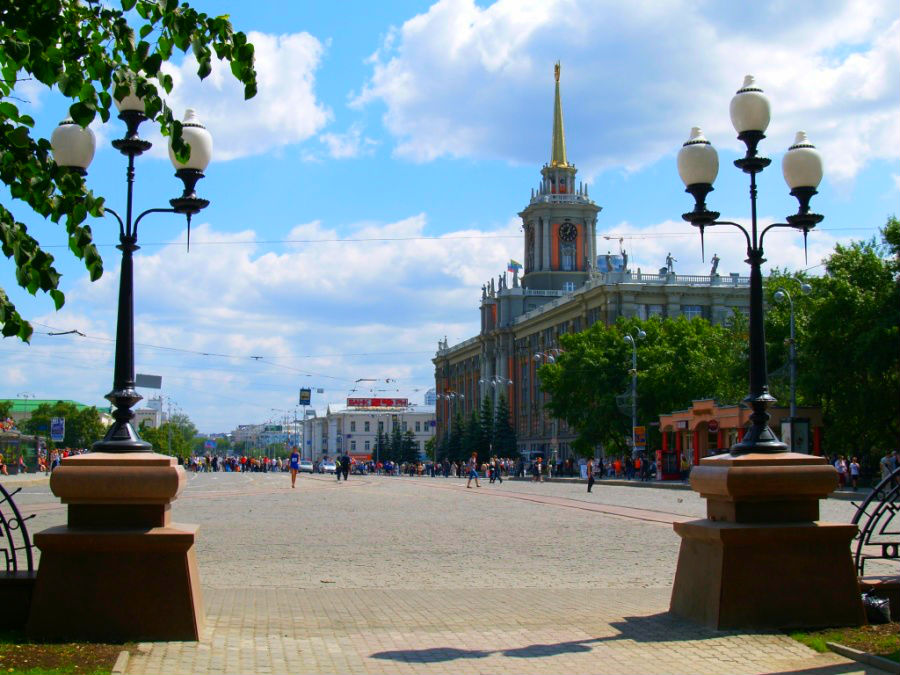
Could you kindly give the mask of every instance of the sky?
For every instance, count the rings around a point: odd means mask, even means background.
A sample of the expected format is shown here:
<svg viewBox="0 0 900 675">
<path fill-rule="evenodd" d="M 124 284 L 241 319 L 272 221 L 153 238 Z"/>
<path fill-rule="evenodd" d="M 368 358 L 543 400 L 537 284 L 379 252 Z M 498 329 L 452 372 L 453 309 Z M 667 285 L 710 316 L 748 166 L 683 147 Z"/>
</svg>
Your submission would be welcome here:
<svg viewBox="0 0 900 675">
<path fill-rule="evenodd" d="M 733 3 L 707 0 L 625 3 L 609 0 L 463 0 L 319 3 L 208 1 L 190 3 L 210 15 L 228 11 L 235 29 L 245 31 L 255 46 L 260 93 L 246 103 L 227 66 L 215 62 L 211 77 L 199 82 L 194 59 L 177 55 L 166 67 L 177 83 L 168 101 L 179 115 L 192 106 L 214 136 L 214 157 L 197 191 L 212 204 L 193 220 L 189 252 L 184 219 L 166 213 L 143 220 L 135 263 L 136 371 L 163 376 L 161 394 L 205 432 L 226 432 L 239 425 L 294 417 L 300 387 L 312 387 L 315 408 L 359 395 L 405 396 L 418 403 L 434 382 L 432 359 L 439 339 L 455 343 L 478 333 L 480 285 L 523 256 L 520 212 L 550 155 L 554 63 L 559 60 L 568 157 L 600 207 L 597 252 L 627 250 L 634 267 L 657 270 L 671 251 L 678 274 L 708 274 L 710 253 L 720 256 L 719 273 L 748 273 L 740 233 L 711 230 L 703 262 L 697 233 L 679 217 L 693 205 L 677 175 L 674 157 L 693 126 L 700 126 L 719 152 L 721 172 L 707 204 L 732 221 L 749 222 L 748 179 L 731 165 L 740 148 L 727 109 L 745 74 L 753 74 L 772 102 L 772 121 L 760 149 L 773 163 L 759 178 L 759 221 L 778 221 L 797 210 L 780 173 L 781 158 L 800 129 L 822 152 L 826 176 L 811 206 L 826 218 L 810 236 L 806 258 L 800 234 L 778 230 L 767 238 L 767 266 L 822 274 L 822 260 L 839 244 L 874 237 L 900 204 L 900 8 L 894 0 L 810 0 Z M 0 398 L 35 397 L 102 405 L 111 386 L 119 266 L 112 218 L 91 223 L 106 269 L 94 284 L 66 246 L 63 228 L 42 220 L 1 192 L 3 200 L 56 259 L 67 304 L 57 312 L 47 296 L 32 297 L 16 286 L 12 262 L 0 262 L 0 285 L 36 329 L 30 344 L 0 340 Z M 137 161 L 136 209 L 163 206 L 180 191 L 159 132 L 145 124 L 141 132 L 155 147 Z M 124 158 L 108 145 L 125 127 L 116 119 L 93 125 L 99 143 L 87 184 L 115 209 L 124 203 Z M 68 108 L 60 94 L 25 83 L 16 92 L 36 122 L 36 132 L 48 138 Z"/>
</svg>

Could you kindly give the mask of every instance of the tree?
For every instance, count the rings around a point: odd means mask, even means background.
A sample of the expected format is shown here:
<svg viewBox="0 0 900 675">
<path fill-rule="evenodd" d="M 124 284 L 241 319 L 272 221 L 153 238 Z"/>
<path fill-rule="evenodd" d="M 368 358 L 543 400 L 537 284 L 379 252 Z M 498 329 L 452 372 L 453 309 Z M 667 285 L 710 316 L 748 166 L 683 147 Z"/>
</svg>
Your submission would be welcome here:
<svg viewBox="0 0 900 675">
<path fill-rule="evenodd" d="M 552 395 L 546 407 L 553 415 L 566 421 L 579 435 L 575 451 L 592 456 L 595 445 L 601 445 L 609 452 L 623 452 L 630 433 L 630 408 L 621 411 L 615 395 L 630 392 L 631 347 L 624 341 L 624 335 L 645 331 L 646 338 L 638 341 L 638 422 L 651 422 L 661 414 L 688 407 L 693 399 L 716 398 L 721 402 L 732 403 L 746 395 L 746 323 L 737 319 L 728 326 L 714 325 L 701 318 L 654 319 L 645 320 L 620 318 L 612 327 L 598 323 L 582 333 L 561 335 L 560 341 L 563 351 L 555 363 L 542 365 L 539 371 L 543 391 Z M 658 442 L 657 437 L 650 436 L 649 443 Z"/>
<path fill-rule="evenodd" d="M 409 429 L 403 434 L 401 445 L 400 462 L 417 463 L 420 459 L 420 455 L 417 440 L 416 442 L 413 430 Z"/>
<path fill-rule="evenodd" d="M 473 451 L 479 452 L 479 456 L 486 456 L 481 452 L 480 445 L 482 427 L 477 410 L 473 410 L 464 425 L 462 435 L 462 447 L 470 453 Z"/>
<path fill-rule="evenodd" d="M 390 459 L 388 445 L 389 447 L 389 440 L 382 428 L 379 428 L 375 442 L 376 457 L 378 461 L 384 462 Z"/>
<path fill-rule="evenodd" d="M 150 427 L 146 422 L 141 424 L 139 431 L 141 437 L 152 445 L 154 450 L 159 453 L 187 458 L 196 450 L 195 440 L 197 436 L 197 429 L 187 415 L 181 414 L 172 415 L 171 420 L 164 423 L 157 428 Z"/>
<path fill-rule="evenodd" d="M 437 447 L 436 438 L 433 436 L 426 440 L 424 446 L 424 450 L 425 458 L 429 460 L 435 460 L 436 458 L 440 459 L 440 458 L 437 452 Z"/>
<path fill-rule="evenodd" d="M 68 111 L 75 122 L 85 128 L 97 116 L 108 122 L 114 97 L 119 101 L 133 91 L 144 100 L 147 118 L 159 122 L 163 135 L 171 135 L 174 150 L 183 161 L 190 152 L 181 137 L 182 126 L 160 96 L 172 92 L 173 78 L 160 69 L 176 50 L 195 54 L 201 80 L 210 74 L 212 54 L 231 63 L 231 72 L 244 86 L 245 99 L 256 94 L 256 76 L 253 65 L 254 49 L 242 32 L 234 32 L 226 16 L 210 17 L 177 0 L 120 0 L 121 10 L 93 0 L 13 0 L 0 7 L 0 175 L 12 198 L 55 224 L 64 221 L 70 250 L 84 263 L 93 282 L 103 274 L 102 260 L 93 242 L 91 227 L 83 223 L 88 216 L 103 216 L 103 198 L 86 189 L 82 176 L 58 167 L 52 159 L 49 140 L 31 135 L 35 120 L 18 109 L 22 82 L 38 83 L 56 90 L 72 102 Z M 30 293 L 47 292 L 58 310 L 65 302 L 53 256 L 43 250 L 13 211 L 0 203 L 0 250 L 15 263 L 17 283 Z M 0 333 L 27 341 L 33 330 L 0 288 Z"/>
<path fill-rule="evenodd" d="M 825 449 L 835 453 L 868 456 L 872 465 L 884 451 L 900 446 L 900 425 L 896 407 L 900 399 L 900 263 L 900 222 L 892 216 L 881 232 L 881 241 L 854 242 L 848 246 L 838 245 L 826 262 L 827 275 L 814 281 L 810 301 L 812 306 L 803 338 L 797 345 L 804 358 L 799 376 L 805 398 L 821 401 L 826 426 Z"/>
<path fill-rule="evenodd" d="M 54 417 L 60 417 L 65 419 L 65 434 L 62 442 L 50 443 L 50 447 L 88 448 L 95 442 L 103 438 L 106 428 L 102 422 L 98 410 L 94 407 L 80 409 L 74 403 L 59 401 L 54 404 L 41 404 L 32 413 L 29 419 L 24 421 L 20 426 L 25 433 L 49 438 L 50 420 Z"/>
<path fill-rule="evenodd" d="M 464 438 L 464 426 L 461 413 L 458 410 L 453 419 L 450 436 L 448 440 L 447 456 L 452 461 L 459 461 L 465 459 L 466 448 L 463 444 Z"/>
<path fill-rule="evenodd" d="M 12 405 L 12 401 L 6 400 L 0 402 L 0 422 L 10 417 L 11 413 Z"/>
<path fill-rule="evenodd" d="M 493 454 L 502 457 L 514 458 L 519 456 L 516 434 L 510 421 L 510 411 L 505 396 L 501 393 L 498 398 L 496 411 L 494 420 L 493 437 Z"/>
<path fill-rule="evenodd" d="M 491 397 L 485 396 L 482 402 L 479 418 L 480 424 L 480 434 L 476 445 L 476 449 L 480 456 L 489 456 L 493 448 L 494 438 L 494 412 L 493 403 Z"/>
</svg>

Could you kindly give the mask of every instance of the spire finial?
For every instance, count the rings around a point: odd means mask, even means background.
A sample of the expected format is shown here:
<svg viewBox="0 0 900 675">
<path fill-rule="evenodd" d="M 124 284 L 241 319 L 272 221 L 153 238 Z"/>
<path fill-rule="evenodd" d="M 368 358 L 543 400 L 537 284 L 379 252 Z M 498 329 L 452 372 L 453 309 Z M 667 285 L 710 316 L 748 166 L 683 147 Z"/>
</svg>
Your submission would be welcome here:
<svg viewBox="0 0 900 675">
<path fill-rule="evenodd" d="M 564 166 L 568 166 L 566 154 L 564 128 L 559 86 L 560 72 L 560 62 L 556 62 L 554 67 L 555 83 L 555 94 L 553 128 L 551 160 L 550 165 L 554 167 Z"/>
</svg>

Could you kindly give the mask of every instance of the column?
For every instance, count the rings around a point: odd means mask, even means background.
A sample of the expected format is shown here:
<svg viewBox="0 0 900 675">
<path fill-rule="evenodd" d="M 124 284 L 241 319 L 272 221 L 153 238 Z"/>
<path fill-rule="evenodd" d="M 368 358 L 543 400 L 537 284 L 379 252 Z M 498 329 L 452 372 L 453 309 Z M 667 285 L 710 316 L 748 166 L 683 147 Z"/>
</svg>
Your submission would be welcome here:
<svg viewBox="0 0 900 675">
<path fill-rule="evenodd" d="M 693 432 L 693 440 L 694 450 L 693 463 L 696 467 L 700 462 L 701 447 L 700 449 L 700 431 L 698 426 Z"/>
<path fill-rule="evenodd" d="M 551 270 L 551 254 L 550 256 L 551 240 L 550 233 L 551 225 L 549 217 L 544 219 L 543 232 L 543 242 L 542 249 L 543 267 L 542 269 L 547 270 Z"/>
</svg>

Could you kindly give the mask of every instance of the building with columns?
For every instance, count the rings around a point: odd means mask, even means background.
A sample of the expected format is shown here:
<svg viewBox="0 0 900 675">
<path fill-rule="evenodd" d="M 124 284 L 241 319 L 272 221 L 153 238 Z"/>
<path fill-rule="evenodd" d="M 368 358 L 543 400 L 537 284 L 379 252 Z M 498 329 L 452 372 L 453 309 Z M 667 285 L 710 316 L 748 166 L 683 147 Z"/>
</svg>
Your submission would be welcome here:
<svg viewBox="0 0 900 675">
<path fill-rule="evenodd" d="M 501 392 L 508 402 L 521 454 L 566 459 L 576 434 L 562 421 L 552 418 L 544 409 L 545 400 L 536 371 L 543 361 L 556 358 L 559 334 L 582 331 L 599 321 L 612 325 L 619 316 L 703 317 L 714 322 L 724 322 L 734 309 L 747 313 L 749 309 L 749 279 L 735 274 L 719 276 L 714 262 L 710 275 L 676 275 L 672 261 L 651 274 L 628 268 L 627 254 L 598 256 L 596 248 L 597 224 L 601 207 L 590 198 L 587 187 L 576 183 L 577 168 L 567 158 L 560 90 L 560 64 L 555 65 L 555 90 L 550 161 L 541 168 L 541 183 L 519 215 L 522 219 L 524 272 L 520 280 L 518 266 L 511 263 L 512 274 L 501 274 L 482 286 L 480 334 L 452 346 L 442 339 L 434 356 L 437 438 L 450 432 L 450 424 L 457 411 L 467 417 L 486 395 L 497 401 Z"/>
</svg>

